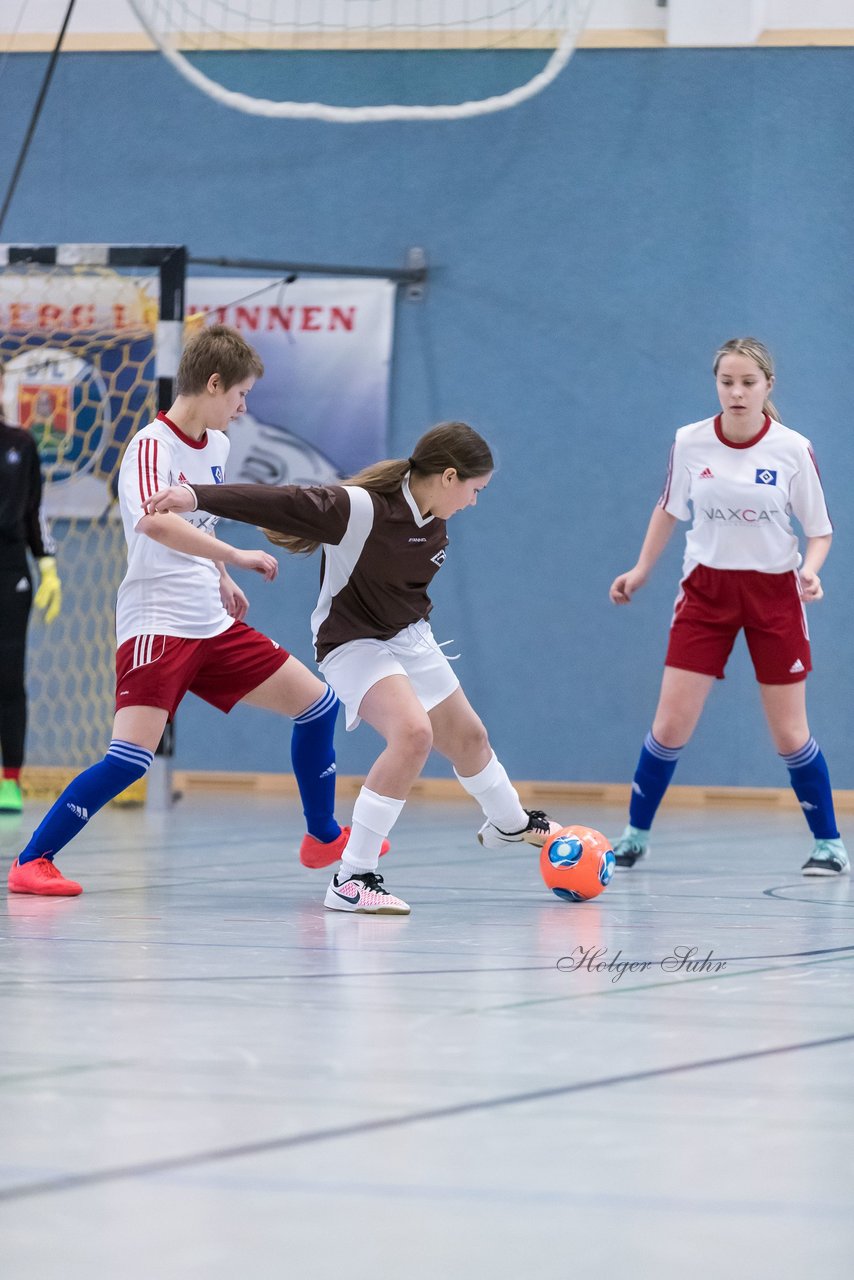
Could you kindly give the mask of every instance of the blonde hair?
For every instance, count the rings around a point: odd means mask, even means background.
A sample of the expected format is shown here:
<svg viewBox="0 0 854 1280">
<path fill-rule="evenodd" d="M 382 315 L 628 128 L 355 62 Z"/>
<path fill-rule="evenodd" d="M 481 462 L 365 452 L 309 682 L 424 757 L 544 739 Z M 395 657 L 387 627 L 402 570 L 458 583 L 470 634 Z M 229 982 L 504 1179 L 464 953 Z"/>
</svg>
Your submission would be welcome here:
<svg viewBox="0 0 854 1280">
<path fill-rule="evenodd" d="M 186 396 L 199 395 L 204 391 L 211 376 L 219 373 L 226 391 L 249 377 L 260 378 L 264 371 L 263 363 L 254 348 L 249 345 L 235 329 L 225 325 L 213 325 L 194 333 L 187 341 L 180 360 L 176 378 L 176 394 Z"/>
<path fill-rule="evenodd" d="M 754 337 L 747 336 L 728 340 L 716 352 L 713 365 L 713 371 L 716 377 L 722 357 L 732 354 L 744 356 L 754 361 L 769 382 L 773 379 L 775 372 L 773 358 L 765 345 Z M 778 410 L 767 395 L 763 403 L 763 412 L 775 420 L 780 421 Z"/>
<path fill-rule="evenodd" d="M 368 466 L 342 482 L 346 486 L 358 486 L 377 493 L 392 493 L 400 489 L 408 472 L 426 476 L 442 474 L 451 467 L 462 481 L 489 474 L 494 468 L 493 456 L 487 442 L 465 422 L 451 421 L 438 424 L 420 437 L 409 458 L 384 460 Z M 269 541 L 295 554 L 311 554 L 321 543 L 317 541 L 262 529 Z"/>
</svg>

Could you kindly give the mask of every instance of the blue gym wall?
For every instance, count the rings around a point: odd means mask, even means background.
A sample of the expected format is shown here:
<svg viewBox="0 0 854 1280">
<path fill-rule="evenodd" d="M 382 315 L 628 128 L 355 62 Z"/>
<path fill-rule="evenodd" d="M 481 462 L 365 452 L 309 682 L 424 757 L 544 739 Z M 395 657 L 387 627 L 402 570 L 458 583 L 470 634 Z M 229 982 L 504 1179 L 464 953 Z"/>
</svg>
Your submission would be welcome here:
<svg viewBox="0 0 854 1280">
<path fill-rule="evenodd" d="M 452 552 L 435 585 L 434 632 L 463 654 L 456 668 L 511 773 L 520 778 L 617 781 L 629 778 L 654 707 L 682 547 L 674 541 L 652 582 L 628 609 L 609 605 L 608 584 L 633 561 L 662 481 L 673 430 L 716 410 L 710 358 L 720 340 L 751 332 L 768 342 L 779 362 L 775 400 L 785 421 L 814 439 L 838 533 L 823 577 L 827 600 L 809 610 L 817 671 L 808 684 L 812 723 L 840 787 L 854 787 L 852 662 L 854 541 L 848 499 L 852 474 L 852 209 L 854 205 L 853 49 L 580 52 L 553 88 L 511 112 L 458 123 L 349 126 L 267 121 L 235 114 L 200 96 L 154 54 L 63 55 L 2 239 L 11 242 L 180 242 L 195 255 L 401 265 L 408 245 L 424 246 L 432 268 L 426 302 L 398 305 L 390 455 L 403 455 L 423 428 L 444 417 L 467 418 L 493 442 L 501 465 L 480 505 L 451 522 Z M 741 644 L 678 771 L 680 783 L 780 785 L 787 780 L 767 737 L 749 664 Z M 229 722 L 189 698 L 180 714 L 177 765 L 188 768 L 285 771 L 287 727 L 258 712 L 236 711 Z M 435 60 L 349 54 L 345 72 L 364 98 L 388 75 L 418 96 L 419 77 L 450 76 L 461 98 L 495 90 L 509 65 L 486 55 L 457 55 L 439 74 Z M 308 619 L 316 588 L 317 562 L 285 558 L 274 586 L 250 582 L 251 619 L 309 660 Z M 46 60 L 18 54 L 0 77 L 0 186 L 5 188 Z M 378 747 L 371 730 L 339 736 L 339 770 L 365 772 Z M 322 96 L 325 59 L 307 54 L 287 61 L 297 96 Z M 222 536 L 251 539 L 226 525 Z"/>
</svg>

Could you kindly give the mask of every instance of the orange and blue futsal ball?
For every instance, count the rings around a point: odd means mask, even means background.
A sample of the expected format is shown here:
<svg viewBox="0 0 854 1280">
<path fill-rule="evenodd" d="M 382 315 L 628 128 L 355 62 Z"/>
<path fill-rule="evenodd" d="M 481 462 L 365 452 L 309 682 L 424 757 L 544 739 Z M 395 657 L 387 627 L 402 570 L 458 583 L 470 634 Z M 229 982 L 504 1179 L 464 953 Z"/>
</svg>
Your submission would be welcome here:
<svg viewBox="0 0 854 1280">
<path fill-rule="evenodd" d="M 541 850 L 540 869 L 545 883 L 555 895 L 566 901 L 579 902 L 591 899 L 601 894 L 610 882 L 616 867 L 615 857 L 609 842 L 602 833 L 584 826 L 569 826 L 561 829 L 552 836 Z"/>
</svg>

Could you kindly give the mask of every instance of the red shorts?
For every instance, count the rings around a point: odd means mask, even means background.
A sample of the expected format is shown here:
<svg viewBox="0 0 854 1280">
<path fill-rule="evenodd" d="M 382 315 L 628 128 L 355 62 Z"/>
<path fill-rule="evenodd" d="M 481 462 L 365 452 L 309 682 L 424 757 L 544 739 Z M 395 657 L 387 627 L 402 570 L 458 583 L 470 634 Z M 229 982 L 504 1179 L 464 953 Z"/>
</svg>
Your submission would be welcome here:
<svg viewBox="0 0 854 1280">
<path fill-rule="evenodd" d="M 290 655 L 275 642 L 240 621 L 235 621 L 227 630 L 214 637 L 195 639 L 161 635 L 141 635 L 124 642 L 116 653 L 116 710 L 129 706 L 149 706 L 167 710 L 171 719 L 185 694 L 189 691 L 226 713 L 279 669 Z"/>
<path fill-rule="evenodd" d="M 718 570 L 699 565 L 682 581 L 675 607 L 665 665 L 723 679 L 725 666 L 738 633 L 743 627 L 758 683 L 780 685 L 803 681 L 811 668 L 809 637 L 797 572 L 771 574 L 749 570 Z"/>
</svg>

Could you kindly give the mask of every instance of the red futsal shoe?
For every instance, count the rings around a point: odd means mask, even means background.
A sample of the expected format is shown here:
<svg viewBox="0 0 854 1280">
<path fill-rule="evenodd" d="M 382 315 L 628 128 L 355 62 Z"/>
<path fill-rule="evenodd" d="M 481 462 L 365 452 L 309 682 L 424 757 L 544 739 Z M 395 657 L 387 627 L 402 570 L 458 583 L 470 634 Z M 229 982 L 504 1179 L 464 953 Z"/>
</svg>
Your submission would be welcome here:
<svg viewBox="0 0 854 1280">
<path fill-rule="evenodd" d="M 307 833 L 303 838 L 300 848 L 299 856 L 302 864 L 310 869 L 317 869 L 329 866 L 340 860 L 350 835 L 350 826 L 341 827 L 340 835 L 332 842 L 322 842 Z M 384 838 L 379 855 L 384 856 L 390 849 L 390 842 Z"/>
<path fill-rule="evenodd" d="M 16 859 L 9 871 L 8 880 L 8 890 L 12 893 L 46 896 L 76 896 L 82 892 L 82 885 L 64 878 L 59 870 L 49 858 L 42 857 L 20 864 Z"/>
</svg>

